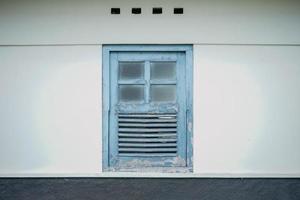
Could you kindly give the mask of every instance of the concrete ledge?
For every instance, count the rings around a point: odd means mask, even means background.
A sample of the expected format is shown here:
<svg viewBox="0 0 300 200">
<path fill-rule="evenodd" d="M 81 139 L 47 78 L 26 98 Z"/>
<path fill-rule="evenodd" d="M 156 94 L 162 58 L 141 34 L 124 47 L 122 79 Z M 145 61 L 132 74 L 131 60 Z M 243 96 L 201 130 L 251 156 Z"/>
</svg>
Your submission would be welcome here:
<svg viewBox="0 0 300 200">
<path fill-rule="evenodd" d="M 251 178 L 247 179 L 235 178 L 229 179 L 225 178 L 179 179 L 174 178 L 170 179 L 128 178 L 127 179 L 121 178 L 2 178 L 0 181 L 0 199 L 11 200 L 19 199 L 26 200 L 38 199 L 39 200 L 48 200 L 52 199 L 59 200 L 80 200 L 84 199 L 95 200 L 103 199 L 126 200 L 149 200 L 193 200 L 197 199 L 206 200 L 274 200 L 278 199 L 283 200 L 300 200 L 300 179 L 293 179 Z"/>
</svg>

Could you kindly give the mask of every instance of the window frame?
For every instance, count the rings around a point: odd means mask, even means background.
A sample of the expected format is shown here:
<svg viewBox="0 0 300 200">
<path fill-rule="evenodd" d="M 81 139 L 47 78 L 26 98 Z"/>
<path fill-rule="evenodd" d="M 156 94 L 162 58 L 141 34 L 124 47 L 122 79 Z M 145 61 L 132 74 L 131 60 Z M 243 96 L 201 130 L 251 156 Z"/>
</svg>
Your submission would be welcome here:
<svg viewBox="0 0 300 200">
<path fill-rule="evenodd" d="M 102 114 L 102 171 L 112 171 L 109 165 L 109 131 L 110 99 L 110 61 L 110 57 L 112 52 L 176 52 L 183 52 L 185 55 L 185 67 L 187 77 L 185 85 L 186 86 L 185 90 L 187 95 L 186 100 L 186 142 L 186 163 L 187 167 L 175 169 L 176 172 L 193 172 L 193 131 L 193 76 L 193 45 L 103 45 L 102 48 Z M 167 172 L 172 171 L 173 173 L 175 167 L 165 167 L 158 171 Z"/>
</svg>

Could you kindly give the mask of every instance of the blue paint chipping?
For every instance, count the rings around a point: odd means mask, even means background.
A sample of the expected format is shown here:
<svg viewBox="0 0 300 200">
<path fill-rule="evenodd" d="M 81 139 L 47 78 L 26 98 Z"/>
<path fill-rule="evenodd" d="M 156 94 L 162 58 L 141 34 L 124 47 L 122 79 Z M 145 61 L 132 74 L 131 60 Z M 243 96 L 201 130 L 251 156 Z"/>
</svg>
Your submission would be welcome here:
<svg viewBox="0 0 300 200">
<path fill-rule="evenodd" d="M 192 131 L 192 86 L 193 82 L 192 77 L 193 68 L 192 61 L 192 45 L 103 45 L 103 82 L 103 171 L 131 171 L 136 172 L 145 171 L 168 172 L 191 172 L 193 164 L 192 159 Z M 126 64 L 125 75 L 128 78 L 122 79 L 119 70 L 123 67 L 120 63 Z M 138 62 L 142 70 L 131 70 L 130 66 L 136 66 Z M 155 69 L 158 70 L 158 78 L 153 77 L 155 76 L 150 71 Z M 171 75 L 172 70 L 175 71 L 175 76 Z"/>
</svg>

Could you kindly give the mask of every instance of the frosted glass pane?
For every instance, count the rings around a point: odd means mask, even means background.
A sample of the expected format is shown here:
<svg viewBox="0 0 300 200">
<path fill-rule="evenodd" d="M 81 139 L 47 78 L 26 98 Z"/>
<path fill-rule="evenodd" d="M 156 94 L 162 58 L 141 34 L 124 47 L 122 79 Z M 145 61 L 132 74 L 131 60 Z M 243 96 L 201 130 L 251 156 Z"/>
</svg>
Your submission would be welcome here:
<svg viewBox="0 0 300 200">
<path fill-rule="evenodd" d="M 120 85 L 119 88 L 119 101 L 125 102 L 132 101 L 136 101 L 140 102 L 143 101 L 144 97 L 144 86 L 134 85 Z"/>
<path fill-rule="evenodd" d="M 151 79 L 173 79 L 173 81 L 176 77 L 176 62 L 152 62 L 151 65 Z"/>
<path fill-rule="evenodd" d="M 142 62 L 120 62 L 119 65 L 119 80 L 125 80 L 140 79 L 144 79 L 144 63 Z"/>
<path fill-rule="evenodd" d="M 176 100 L 176 85 L 152 85 L 151 88 L 151 92 L 150 90 L 151 96 L 151 101 L 156 102 L 160 102 L 164 101 L 173 102 Z"/>
</svg>

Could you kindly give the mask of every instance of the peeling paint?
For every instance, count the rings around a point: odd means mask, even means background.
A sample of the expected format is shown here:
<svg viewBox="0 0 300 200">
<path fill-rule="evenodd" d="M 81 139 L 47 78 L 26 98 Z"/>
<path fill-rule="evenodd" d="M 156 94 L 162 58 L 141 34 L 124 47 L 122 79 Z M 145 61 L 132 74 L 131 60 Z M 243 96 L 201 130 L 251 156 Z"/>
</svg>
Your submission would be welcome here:
<svg viewBox="0 0 300 200">
<path fill-rule="evenodd" d="M 177 173 L 180 172 L 189 172 L 192 170 L 188 168 L 186 168 L 186 160 L 180 157 L 176 157 L 174 158 L 169 158 L 162 160 L 154 160 L 156 161 L 145 160 L 137 158 L 127 161 L 120 161 L 113 169 L 113 171 L 124 171 L 147 172 L 156 172 L 157 170 L 165 172 Z M 171 166 L 169 167 L 162 167 L 164 166 Z"/>
<path fill-rule="evenodd" d="M 188 124 L 188 131 L 191 132 L 192 132 L 192 123 L 190 121 Z"/>
<path fill-rule="evenodd" d="M 176 158 L 169 158 L 162 160 L 157 160 L 155 161 L 151 160 L 146 160 L 135 158 L 129 161 L 124 163 L 119 163 L 123 166 L 121 167 L 130 167 L 128 168 L 139 166 L 143 167 L 160 166 L 170 165 L 177 166 L 185 166 L 186 163 L 185 160 L 179 157 L 174 157 Z"/>
</svg>

